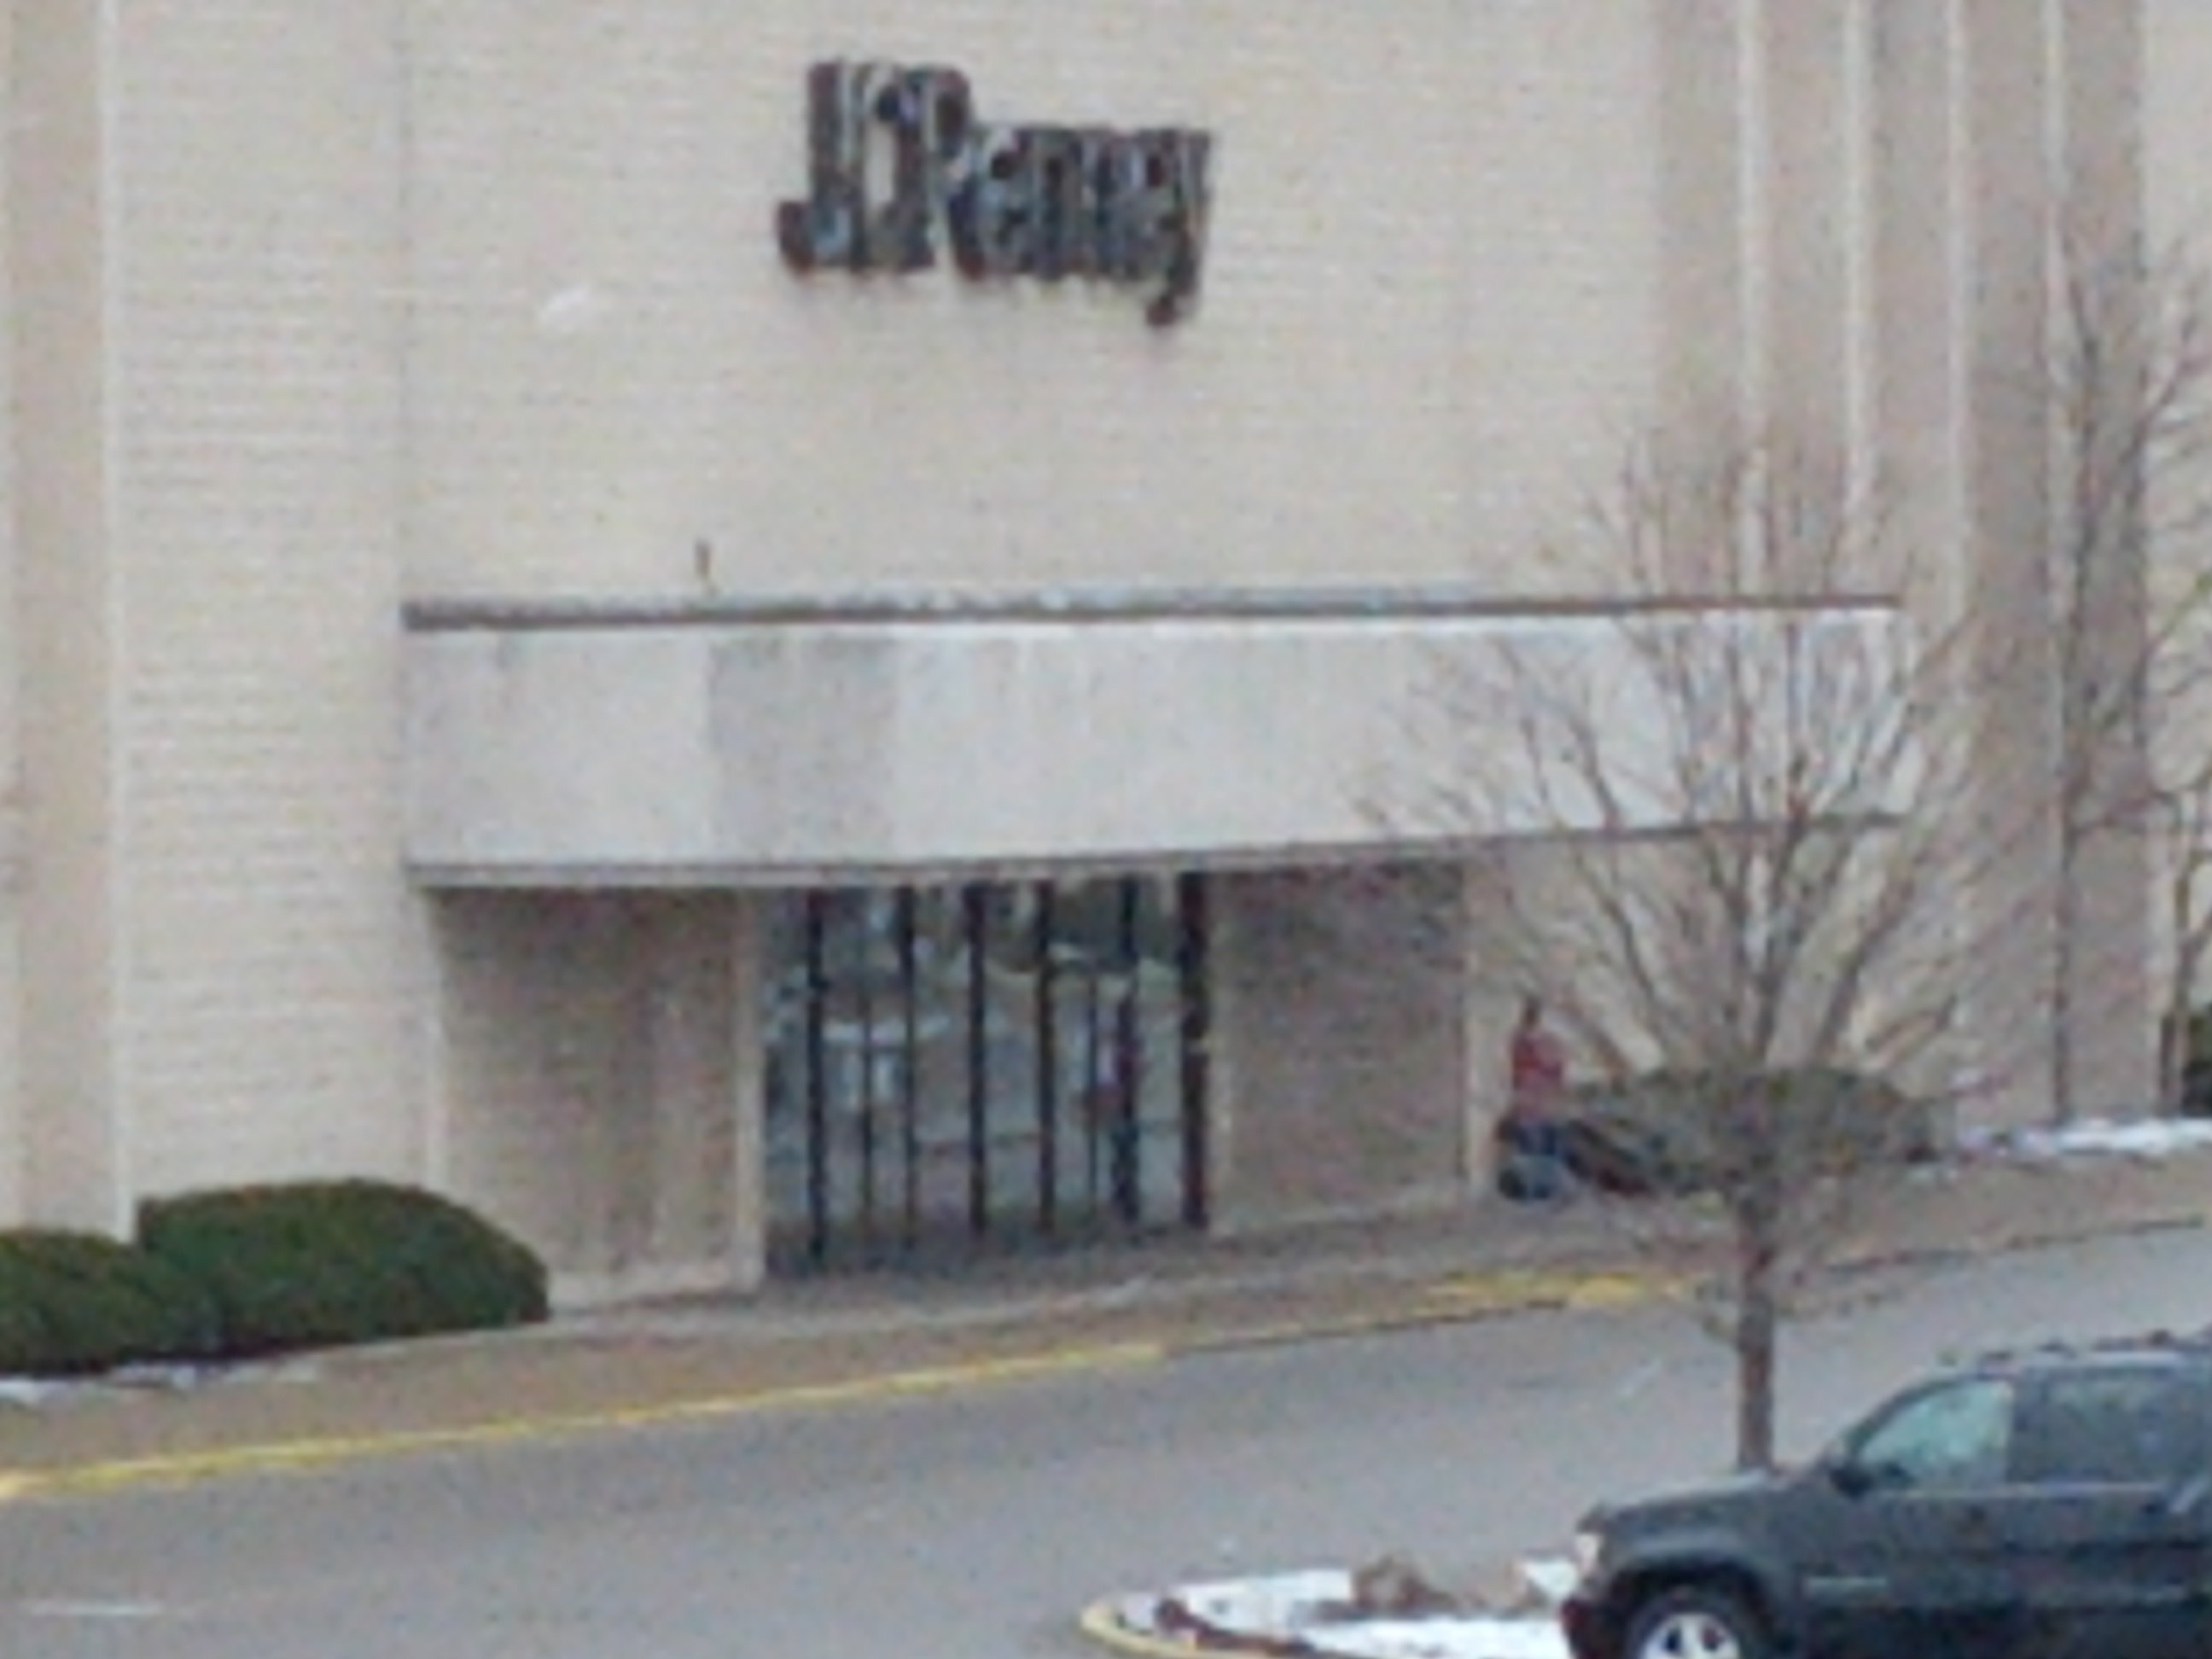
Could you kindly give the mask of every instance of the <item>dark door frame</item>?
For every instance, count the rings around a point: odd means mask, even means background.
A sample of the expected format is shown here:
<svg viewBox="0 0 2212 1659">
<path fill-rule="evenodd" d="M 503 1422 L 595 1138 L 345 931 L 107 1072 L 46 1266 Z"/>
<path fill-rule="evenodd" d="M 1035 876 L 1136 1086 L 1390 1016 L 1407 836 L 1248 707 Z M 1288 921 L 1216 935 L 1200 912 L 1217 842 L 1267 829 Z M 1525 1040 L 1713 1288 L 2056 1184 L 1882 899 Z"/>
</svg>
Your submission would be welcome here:
<svg viewBox="0 0 2212 1659">
<path fill-rule="evenodd" d="M 781 1096 L 766 1109 L 791 1115 L 803 1146 L 804 1183 L 769 1219 L 772 1256 L 782 1266 L 811 1268 L 908 1261 L 949 1246 L 969 1253 L 1208 1225 L 1212 994 L 1206 879 L 1187 873 L 810 890 L 796 896 L 794 949 L 770 970 L 771 985 L 796 998 L 799 1048 L 769 1069 Z M 949 1148 L 926 1143 L 925 1121 L 951 1114 L 965 1167 L 957 1209 L 925 1197 L 924 1164 Z M 963 1056 L 957 1071 L 925 1065 L 924 1006 L 931 999 Z M 830 1029 L 840 1017 L 854 1027 L 860 1076 L 833 1091 Z M 1026 1095 L 1004 1073 L 1008 1018 L 1030 1078 Z M 1173 1161 L 1172 1195 L 1146 1179 L 1161 1157 Z M 1175 1051 L 1164 1066 L 1147 1063 L 1164 1029 Z M 937 975 L 926 984 L 923 936 L 928 922 Z M 1170 999 L 1172 1006 L 1147 1006 L 1146 976 Z M 1161 1090 L 1172 1098 L 1172 1121 L 1158 1111 Z"/>
</svg>

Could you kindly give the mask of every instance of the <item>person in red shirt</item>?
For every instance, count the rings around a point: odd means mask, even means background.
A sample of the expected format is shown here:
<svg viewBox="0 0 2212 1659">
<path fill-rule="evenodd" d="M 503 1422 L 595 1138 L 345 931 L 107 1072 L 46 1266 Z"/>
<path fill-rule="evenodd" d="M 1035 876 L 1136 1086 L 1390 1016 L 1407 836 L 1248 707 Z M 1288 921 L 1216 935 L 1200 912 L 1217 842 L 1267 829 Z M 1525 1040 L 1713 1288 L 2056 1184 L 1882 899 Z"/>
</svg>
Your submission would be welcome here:
<svg viewBox="0 0 2212 1659">
<path fill-rule="evenodd" d="M 1542 1000 L 1533 994 L 1526 996 L 1510 1044 L 1509 1099 L 1498 1131 L 1500 1143 L 1518 1170 L 1516 1185 L 1536 1185 L 1554 1192 L 1565 1186 L 1564 1149 L 1561 1119 L 1565 1099 L 1568 1067 L 1565 1045 L 1546 1024 Z"/>
</svg>

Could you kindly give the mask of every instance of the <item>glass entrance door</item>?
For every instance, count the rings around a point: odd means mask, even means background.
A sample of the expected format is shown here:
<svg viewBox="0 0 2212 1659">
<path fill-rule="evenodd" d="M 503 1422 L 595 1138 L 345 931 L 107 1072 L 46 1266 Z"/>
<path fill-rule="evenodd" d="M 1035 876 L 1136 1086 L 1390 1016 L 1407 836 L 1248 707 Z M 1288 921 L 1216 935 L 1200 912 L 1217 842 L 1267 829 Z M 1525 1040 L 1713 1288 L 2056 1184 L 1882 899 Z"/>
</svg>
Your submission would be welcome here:
<svg viewBox="0 0 2212 1659">
<path fill-rule="evenodd" d="M 1085 880 L 811 890 L 781 901 L 772 928 L 767 1065 L 768 1169 L 775 1255 L 787 1267 L 906 1260 L 938 1251 L 1081 1239 L 1156 1227 L 1203 1227 L 1206 1218 L 1205 1088 L 1208 1016 L 1204 884 L 1197 876 L 1137 876 Z"/>
</svg>

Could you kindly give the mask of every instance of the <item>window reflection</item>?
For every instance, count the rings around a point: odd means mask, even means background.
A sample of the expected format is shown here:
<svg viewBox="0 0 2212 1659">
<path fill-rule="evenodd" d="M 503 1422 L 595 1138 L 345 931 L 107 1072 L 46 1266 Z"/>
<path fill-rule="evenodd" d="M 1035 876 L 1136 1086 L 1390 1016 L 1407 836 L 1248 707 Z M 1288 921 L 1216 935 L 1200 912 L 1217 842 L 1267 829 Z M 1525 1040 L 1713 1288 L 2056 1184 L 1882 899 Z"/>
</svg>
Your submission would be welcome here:
<svg viewBox="0 0 2212 1659">
<path fill-rule="evenodd" d="M 1058 882 L 812 891 L 779 902 L 770 929 L 767 1093 L 771 1211 L 779 1232 L 805 1261 L 909 1252 L 951 1238 L 1023 1238 L 1202 1219 L 1205 1004 L 1202 886 L 1196 878 L 1151 875 Z"/>
<path fill-rule="evenodd" d="M 2011 1383 L 1997 1379 L 1969 1379 L 1942 1385 L 1903 1401 L 1870 1425 L 1859 1440 L 1856 1459 L 1882 1490 L 1911 1492 L 1963 1491 L 2002 1486 L 2009 1477 L 2014 1419 L 2014 1390 Z"/>
</svg>

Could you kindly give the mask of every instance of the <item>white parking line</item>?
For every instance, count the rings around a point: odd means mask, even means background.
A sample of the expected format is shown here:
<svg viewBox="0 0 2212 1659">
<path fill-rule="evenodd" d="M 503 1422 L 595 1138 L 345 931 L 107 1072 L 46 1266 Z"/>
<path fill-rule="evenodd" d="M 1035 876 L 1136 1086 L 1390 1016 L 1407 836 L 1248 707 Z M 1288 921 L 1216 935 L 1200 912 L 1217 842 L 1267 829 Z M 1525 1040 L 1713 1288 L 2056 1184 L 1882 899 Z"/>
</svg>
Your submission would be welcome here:
<svg viewBox="0 0 2212 1659">
<path fill-rule="evenodd" d="M 149 1620 L 167 1617 L 168 1609 L 161 1602 L 137 1601 L 40 1600 L 21 1604 L 20 1611 L 27 1618 L 52 1620 Z"/>
</svg>

